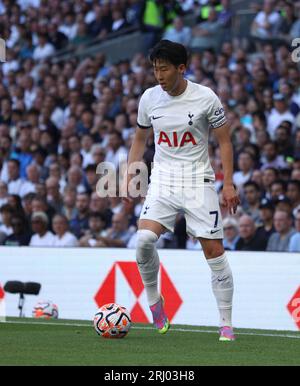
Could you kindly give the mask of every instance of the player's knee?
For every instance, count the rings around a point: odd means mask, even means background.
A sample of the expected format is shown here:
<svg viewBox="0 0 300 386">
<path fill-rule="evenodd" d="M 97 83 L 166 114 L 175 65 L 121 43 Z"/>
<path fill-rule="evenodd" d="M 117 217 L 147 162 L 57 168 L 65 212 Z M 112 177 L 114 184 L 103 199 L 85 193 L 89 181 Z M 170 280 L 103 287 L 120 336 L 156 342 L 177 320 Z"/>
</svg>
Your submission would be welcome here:
<svg viewBox="0 0 300 386">
<path fill-rule="evenodd" d="M 158 236 L 152 231 L 144 229 L 137 231 L 137 238 L 136 259 L 138 264 L 142 264 L 147 262 L 148 260 L 152 258 L 155 246 L 155 244 L 158 240 Z"/>
<path fill-rule="evenodd" d="M 216 258 L 220 256 L 224 253 L 224 248 L 222 244 L 218 243 L 211 243 L 211 244 L 206 246 L 204 251 L 206 259 L 211 259 Z"/>
</svg>

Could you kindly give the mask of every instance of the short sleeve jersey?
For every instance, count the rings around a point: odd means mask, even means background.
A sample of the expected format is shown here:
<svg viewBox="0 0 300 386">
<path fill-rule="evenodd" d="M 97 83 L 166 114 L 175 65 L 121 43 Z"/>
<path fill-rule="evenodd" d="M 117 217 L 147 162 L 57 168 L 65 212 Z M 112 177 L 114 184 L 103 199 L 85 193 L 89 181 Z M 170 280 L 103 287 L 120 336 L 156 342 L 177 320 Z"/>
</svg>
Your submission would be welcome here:
<svg viewBox="0 0 300 386">
<path fill-rule="evenodd" d="M 209 130 L 220 127 L 226 123 L 226 119 L 224 109 L 218 97 L 210 88 L 188 81 L 187 86 L 184 92 L 178 96 L 171 96 L 166 92 L 159 85 L 152 88 L 147 89 L 142 96 L 139 103 L 137 123 L 139 127 L 146 129 L 153 127 L 155 144 L 154 167 L 152 171 L 151 181 L 152 183 L 154 175 L 161 180 L 165 173 L 169 172 L 170 165 L 176 161 L 176 164 L 183 163 L 191 166 L 186 169 L 191 177 L 204 178 L 214 180 L 215 176 L 209 159 L 208 146 Z"/>
</svg>

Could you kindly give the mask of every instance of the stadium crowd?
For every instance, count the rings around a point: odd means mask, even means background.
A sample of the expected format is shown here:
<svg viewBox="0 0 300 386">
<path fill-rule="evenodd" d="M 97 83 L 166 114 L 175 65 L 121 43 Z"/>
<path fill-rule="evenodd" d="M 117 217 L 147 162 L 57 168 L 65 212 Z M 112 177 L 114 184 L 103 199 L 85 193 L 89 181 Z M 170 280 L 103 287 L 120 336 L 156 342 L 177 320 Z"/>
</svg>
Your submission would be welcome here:
<svg viewBox="0 0 300 386">
<path fill-rule="evenodd" d="M 233 179 L 241 197 L 241 204 L 235 216 L 229 216 L 222 204 L 222 170 L 218 148 L 212 134 L 209 143 L 210 158 L 215 171 L 224 223 L 224 245 L 227 250 L 300 251 L 300 74 L 298 62 L 292 57 L 291 40 L 300 36 L 300 2 L 265 0 L 263 4 L 254 4 L 257 13 L 246 43 L 231 37 L 234 10 L 228 0 L 170 1 L 130 1 L 0 0 L 0 36 L 6 40 L 6 62 L 0 65 L 0 245 L 108 247 L 135 247 L 136 225 L 144 198 L 137 198 L 131 203 L 124 203 L 120 197 L 99 197 L 95 189 L 100 175 L 96 173 L 97 165 L 104 161 L 113 163 L 117 168 L 126 160 L 135 130 L 139 98 L 145 89 L 156 84 L 152 69 L 145 53 L 137 53 L 133 58 L 110 64 L 101 52 L 81 60 L 73 55 L 62 61 L 53 60 L 57 52 L 71 46 L 80 47 L 92 39 L 104 39 L 112 32 L 132 26 L 140 29 L 144 34 L 147 48 L 162 37 L 185 44 L 191 53 L 186 78 L 212 88 L 219 95 L 227 112 L 235 154 Z M 167 232 L 158 240 L 158 247 L 198 249 L 201 245 L 186 234 L 184 215 L 178 215 L 174 234 Z M 153 135 L 150 133 L 144 158 L 149 170 L 154 152 Z M 184 25 L 184 15 L 196 15 L 195 26 Z M 149 14 L 157 16 L 155 24 Z"/>
</svg>

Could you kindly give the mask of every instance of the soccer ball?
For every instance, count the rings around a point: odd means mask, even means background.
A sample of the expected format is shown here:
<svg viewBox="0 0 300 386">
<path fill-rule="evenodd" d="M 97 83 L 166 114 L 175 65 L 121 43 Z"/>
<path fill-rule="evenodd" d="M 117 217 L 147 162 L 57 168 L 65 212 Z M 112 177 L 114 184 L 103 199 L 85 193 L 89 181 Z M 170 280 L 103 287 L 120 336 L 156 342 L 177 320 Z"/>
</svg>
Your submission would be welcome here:
<svg viewBox="0 0 300 386">
<path fill-rule="evenodd" d="M 34 318 L 51 319 L 57 319 L 58 317 L 58 307 L 51 301 L 39 301 L 35 306 L 32 311 L 32 315 Z"/>
<path fill-rule="evenodd" d="M 131 326 L 131 320 L 130 315 L 126 308 L 117 304 L 113 303 L 109 303 L 102 306 L 98 310 L 94 317 L 93 323 L 97 334 L 105 338 L 124 338 L 128 333 Z"/>
</svg>

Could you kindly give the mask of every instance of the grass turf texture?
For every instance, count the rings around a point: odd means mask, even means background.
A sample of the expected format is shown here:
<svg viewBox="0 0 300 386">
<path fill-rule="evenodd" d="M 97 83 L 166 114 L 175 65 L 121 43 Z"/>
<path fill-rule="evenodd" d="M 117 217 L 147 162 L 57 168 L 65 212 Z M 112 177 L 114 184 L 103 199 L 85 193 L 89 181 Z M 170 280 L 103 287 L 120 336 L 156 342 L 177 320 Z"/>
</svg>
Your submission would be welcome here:
<svg viewBox="0 0 300 386">
<path fill-rule="evenodd" d="M 91 322 L 63 320 L 53 321 L 45 321 L 30 319 L 18 319 L 8 318 L 8 323 L 0 323 L 0 345 L 2 354 L 0 358 L 0 365 L 105 365 L 109 366 L 144 365 L 152 366 L 209 365 L 300 365 L 300 334 L 296 332 L 271 331 L 235 329 L 238 339 L 234 342 L 218 342 L 217 328 L 207 327 L 173 326 L 166 335 L 161 336 L 149 325 L 135 324 L 125 339 L 110 340 L 99 337 L 93 329 Z"/>
</svg>

